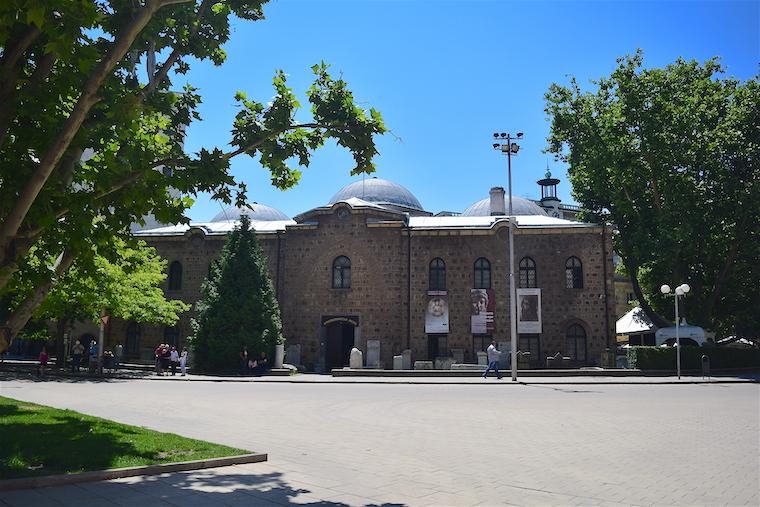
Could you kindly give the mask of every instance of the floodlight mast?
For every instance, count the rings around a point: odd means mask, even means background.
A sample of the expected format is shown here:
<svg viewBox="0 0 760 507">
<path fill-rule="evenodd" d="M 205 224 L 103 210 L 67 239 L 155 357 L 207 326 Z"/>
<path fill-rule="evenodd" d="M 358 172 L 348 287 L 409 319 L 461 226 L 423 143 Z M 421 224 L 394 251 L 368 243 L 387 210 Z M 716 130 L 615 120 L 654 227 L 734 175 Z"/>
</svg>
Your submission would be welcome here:
<svg viewBox="0 0 760 507">
<path fill-rule="evenodd" d="M 511 375 L 512 381 L 517 381 L 517 324 L 516 295 L 514 275 L 514 223 L 512 199 L 511 156 L 517 154 L 520 148 L 516 143 L 513 143 L 514 137 L 509 133 L 502 132 L 493 134 L 494 143 L 493 148 L 499 151 L 507 156 L 508 164 L 508 190 L 509 194 L 508 203 L 509 233 L 509 297 L 508 299 L 510 311 L 510 341 L 511 353 L 510 357 L 511 367 Z M 523 139 L 523 133 L 519 131 L 516 135 L 517 139 Z"/>
<path fill-rule="evenodd" d="M 676 288 L 672 295 L 675 299 L 676 340 L 677 356 L 677 376 L 679 380 L 681 377 L 681 357 L 680 336 L 679 297 L 682 297 L 691 290 L 688 284 L 684 283 Z M 671 287 L 666 284 L 661 286 L 660 290 L 663 295 L 671 295 Z"/>
</svg>

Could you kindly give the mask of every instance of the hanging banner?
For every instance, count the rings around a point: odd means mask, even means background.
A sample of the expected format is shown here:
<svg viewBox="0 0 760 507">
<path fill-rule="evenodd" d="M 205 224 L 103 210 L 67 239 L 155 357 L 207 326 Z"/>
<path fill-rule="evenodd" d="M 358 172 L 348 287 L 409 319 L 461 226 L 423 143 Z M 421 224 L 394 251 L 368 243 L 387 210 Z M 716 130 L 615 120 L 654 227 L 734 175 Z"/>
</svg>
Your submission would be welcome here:
<svg viewBox="0 0 760 507">
<path fill-rule="evenodd" d="M 537 288 L 521 288 L 517 290 L 517 329 L 518 333 L 525 333 L 536 334 L 542 332 L 541 308 L 541 289 Z"/>
<path fill-rule="evenodd" d="M 492 289 L 471 289 L 471 334 L 491 334 L 494 330 L 494 319 L 495 301 L 494 294 Z"/>
<path fill-rule="evenodd" d="M 449 314 L 448 297 L 445 295 L 429 295 L 425 316 L 425 333 L 448 333 L 449 329 Z"/>
</svg>

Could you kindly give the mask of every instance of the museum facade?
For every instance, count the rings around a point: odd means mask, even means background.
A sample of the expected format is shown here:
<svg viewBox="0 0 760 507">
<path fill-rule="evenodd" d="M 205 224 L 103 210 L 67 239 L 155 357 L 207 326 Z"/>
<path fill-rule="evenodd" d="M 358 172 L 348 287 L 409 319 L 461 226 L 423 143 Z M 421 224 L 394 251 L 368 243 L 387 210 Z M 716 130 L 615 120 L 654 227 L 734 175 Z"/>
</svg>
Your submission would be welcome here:
<svg viewBox="0 0 760 507">
<path fill-rule="evenodd" d="M 410 348 L 414 361 L 451 357 L 474 363 L 478 355 L 494 338 L 504 351 L 509 349 L 508 260 L 508 218 L 504 190 L 498 187 L 460 214 L 427 212 L 411 192 L 400 185 L 383 179 L 369 178 L 343 187 L 325 204 L 292 218 L 273 208 L 259 204 L 224 210 L 208 222 L 140 230 L 134 233 L 168 261 L 168 277 L 164 284 L 165 296 L 192 304 L 199 300 L 201 285 L 242 213 L 248 214 L 268 262 L 269 273 L 280 304 L 286 347 L 298 354 L 298 360 L 308 371 L 323 371 L 348 365 L 350 348 L 373 349 L 370 367 L 392 368 L 393 357 Z M 574 221 L 575 208 L 560 205 L 555 188 L 558 181 L 547 176 L 540 184 L 543 196 L 539 202 L 513 196 L 515 272 L 517 299 L 518 350 L 528 353 L 530 367 L 545 367 L 547 357 L 559 353 L 576 366 L 598 365 L 614 334 L 615 310 L 612 261 L 611 233 L 608 227 Z M 149 359 L 157 343 L 183 344 L 190 331 L 191 309 L 173 328 L 113 320 L 109 326 L 106 348 L 122 342 L 126 357 Z"/>
</svg>

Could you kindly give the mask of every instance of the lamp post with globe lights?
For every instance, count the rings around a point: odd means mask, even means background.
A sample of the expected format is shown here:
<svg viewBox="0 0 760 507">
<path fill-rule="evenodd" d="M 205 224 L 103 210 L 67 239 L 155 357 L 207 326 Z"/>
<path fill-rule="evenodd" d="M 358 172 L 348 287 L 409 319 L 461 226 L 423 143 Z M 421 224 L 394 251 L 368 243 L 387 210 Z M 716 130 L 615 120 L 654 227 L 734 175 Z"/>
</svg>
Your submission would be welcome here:
<svg viewBox="0 0 760 507">
<path fill-rule="evenodd" d="M 523 138 L 523 132 L 518 132 L 514 138 L 508 133 L 493 133 L 493 148 L 498 151 L 506 155 L 508 160 L 508 190 L 509 194 L 508 205 L 509 227 L 509 297 L 510 317 L 511 375 L 512 381 L 517 381 L 517 349 L 516 296 L 514 276 L 514 245 L 513 222 L 511 164 L 511 156 L 517 154 L 520 148 L 513 140 Z"/>
<path fill-rule="evenodd" d="M 680 342 L 679 329 L 680 325 L 679 310 L 679 297 L 683 296 L 690 291 L 690 286 L 685 283 L 675 288 L 676 289 L 672 295 L 675 299 L 675 309 L 676 331 L 677 364 L 677 375 L 679 380 L 681 377 Z M 671 287 L 665 283 L 660 289 L 662 294 L 667 295 L 671 295 Z"/>
</svg>

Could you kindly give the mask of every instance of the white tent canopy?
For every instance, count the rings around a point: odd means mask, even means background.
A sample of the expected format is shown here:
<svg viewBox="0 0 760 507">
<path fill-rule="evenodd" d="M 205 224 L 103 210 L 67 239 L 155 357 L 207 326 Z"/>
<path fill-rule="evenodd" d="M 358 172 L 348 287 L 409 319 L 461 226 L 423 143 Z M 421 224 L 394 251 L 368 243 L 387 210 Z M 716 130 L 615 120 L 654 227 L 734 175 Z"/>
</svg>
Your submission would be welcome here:
<svg viewBox="0 0 760 507">
<path fill-rule="evenodd" d="M 621 335 L 627 335 L 649 333 L 654 332 L 657 328 L 652 322 L 643 310 L 639 307 L 635 307 L 627 313 L 616 322 L 616 334 Z"/>
</svg>

